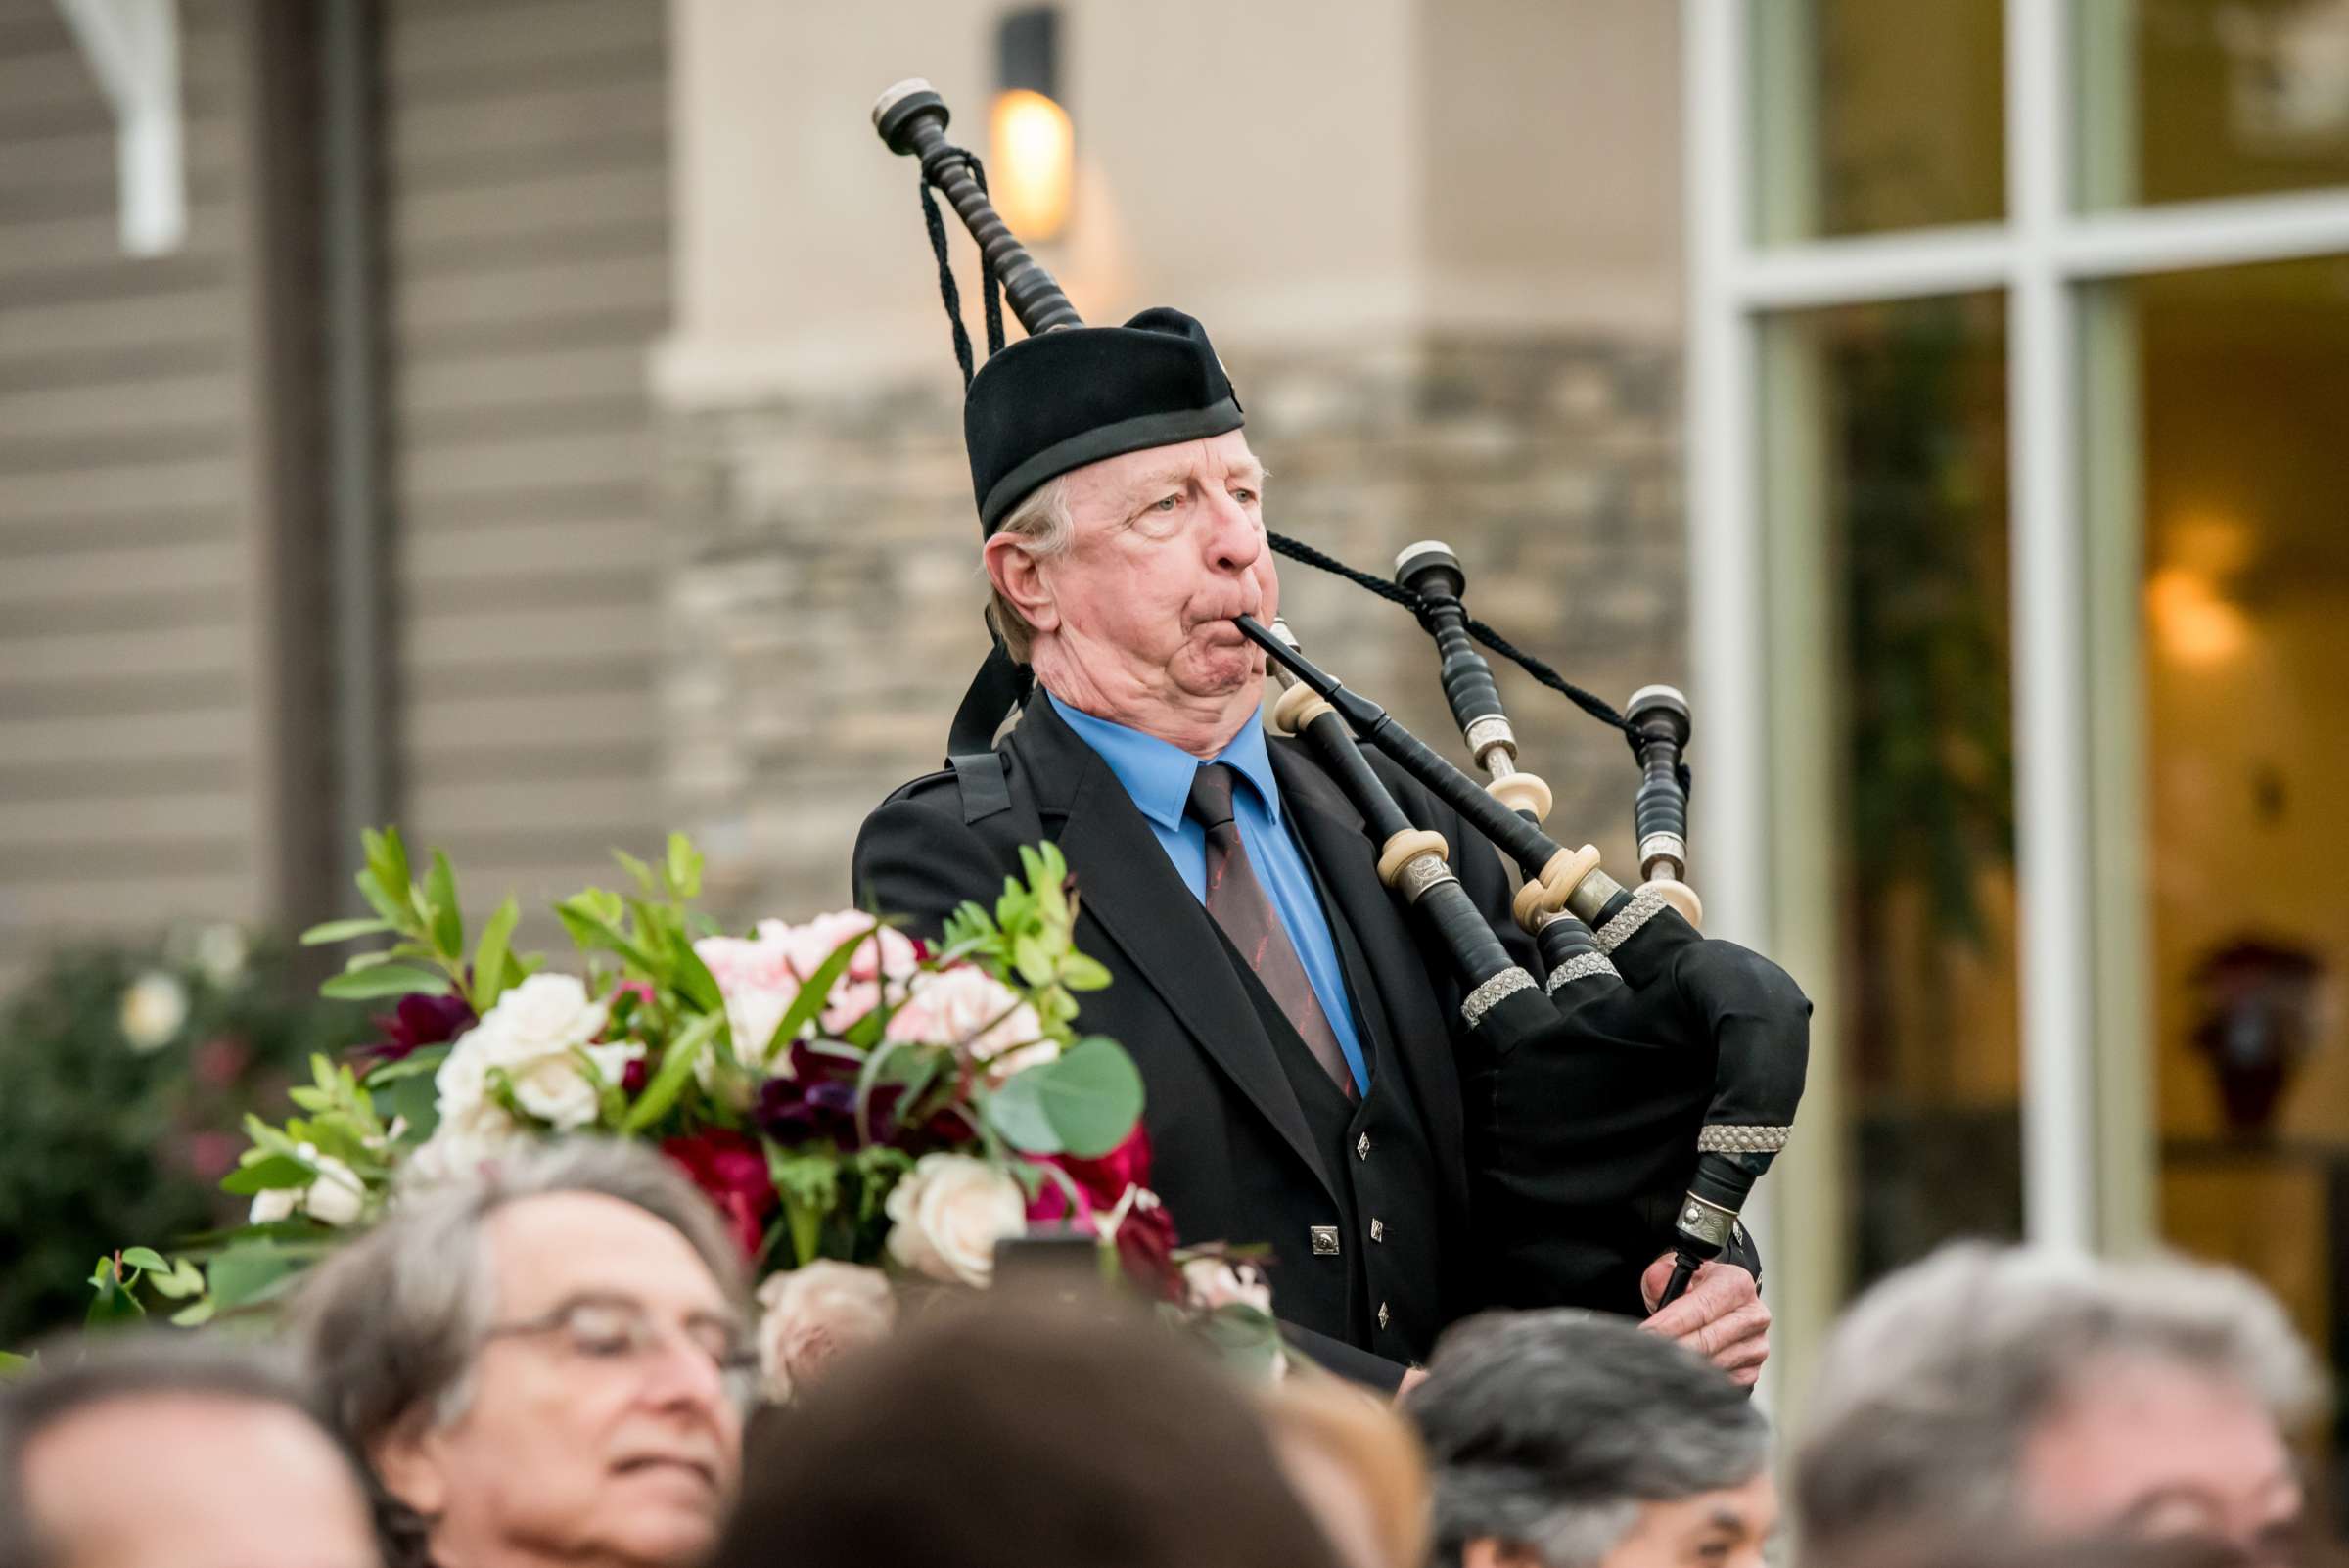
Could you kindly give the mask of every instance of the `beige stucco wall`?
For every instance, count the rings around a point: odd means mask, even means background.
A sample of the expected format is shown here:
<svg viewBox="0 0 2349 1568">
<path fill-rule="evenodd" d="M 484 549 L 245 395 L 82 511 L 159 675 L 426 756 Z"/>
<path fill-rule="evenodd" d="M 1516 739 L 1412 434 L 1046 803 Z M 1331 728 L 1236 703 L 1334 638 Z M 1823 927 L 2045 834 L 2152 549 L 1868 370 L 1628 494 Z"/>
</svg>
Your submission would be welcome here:
<svg viewBox="0 0 2349 1568">
<path fill-rule="evenodd" d="M 1176 302 L 1207 319 L 1221 340 L 1271 349 L 1413 329 L 1672 334 L 1680 302 L 1677 10 L 1656 0 L 1191 0 L 1177 7 L 1075 0 L 1064 7 L 1063 95 L 1077 128 L 1080 176 L 1069 233 L 1042 254 L 1088 319 L 1113 319 L 1150 302 Z M 926 74 L 961 113 L 952 134 L 983 151 L 996 6 L 966 0 L 906 0 L 887 8 L 746 6 L 734 0 L 672 0 L 677 326 L 656 371 L 671 402 L 734 401 L 788 388 L 952 373 L 910 166 L 890 158 L 865 117 L 876 91 L 906 74 Z"/>
</svg>

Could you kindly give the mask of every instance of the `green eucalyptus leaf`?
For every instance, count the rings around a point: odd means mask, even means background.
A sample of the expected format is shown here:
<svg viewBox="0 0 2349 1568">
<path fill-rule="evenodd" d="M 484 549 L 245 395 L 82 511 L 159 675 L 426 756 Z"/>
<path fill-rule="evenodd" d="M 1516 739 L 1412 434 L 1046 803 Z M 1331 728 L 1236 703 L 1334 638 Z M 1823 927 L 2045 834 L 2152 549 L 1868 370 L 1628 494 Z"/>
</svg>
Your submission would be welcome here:
<svg viewBox="0 0 2349 1568">
<path fill-rule="evenodd" d="M 143 1270 L 159 1272 L 168 1272 L 170 1266 L 163 1257 L 153 1249 L 141 1245 L 123 1249 L 120 1255 L 120 1263 Z"/>
<path fill-rule="evenodd" d="M 1037 1067 L 1019 1073 L 986 1097 L 983 1114 L 989 1126 L 1012 1147 L 1026 1154 L 1050 1155 L 1063 1152 L 1065 1146 L 1045 1102 L 1044 1067 Z"/>
<path fill-rule="evenodd" d="M 1080 1158 L 1098 1158 L 1114 1150 L 1130 1134 L 1144 1108 L 1143 1083 L 1129 1056 L 1115 1042 L 1103 1037 L 1087 1037 L 1053 1061 L 1015 1076 L 1005 1086 L 1005 1091 L 1027 1077 L 1042 1075 L 1036 1091 L 1061 1146 Z"/>
<path fill-rule="evenodd" d="M 334 999 L 352 1000 L 380 999 L 419 992 L 440 992 L 446 991 L 448 983 L 443 976 L 410 966 L 385 964 L 343 973 L 329 979 L 320 989 L 321 995 Z"/>
<path fill-rule="evenodd" d="M 208 1298 L 195 1302 L 171 1314 L 169 1321 L 177 1327 L 198 1327 L 209 1321 L 217 1310 L 216 1303 Z"/>
</svg>

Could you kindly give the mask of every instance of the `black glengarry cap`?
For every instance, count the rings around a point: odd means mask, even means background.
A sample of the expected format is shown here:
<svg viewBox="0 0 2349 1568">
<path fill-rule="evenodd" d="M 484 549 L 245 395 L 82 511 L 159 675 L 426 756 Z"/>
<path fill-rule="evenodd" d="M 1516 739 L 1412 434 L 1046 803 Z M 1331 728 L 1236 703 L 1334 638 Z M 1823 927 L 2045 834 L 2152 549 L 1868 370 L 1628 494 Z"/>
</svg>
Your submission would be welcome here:
<svg viewBox="0 0 2349 1568">
<path fill-rule="evenodd" d="M 1020 341 L 991 356 L 978 372 L 966 396 L 964 433 L 984 534 L 990 535 L 1019 501 L 1045 482 L 1089 463 L 1138 450 L 1221 435 L 1243 426 L 1242 408 L 1201 323 L 1180 311 L 1162 307 L 1143 311 L 1119 328 L 1066 328 Z"/>
</svg>

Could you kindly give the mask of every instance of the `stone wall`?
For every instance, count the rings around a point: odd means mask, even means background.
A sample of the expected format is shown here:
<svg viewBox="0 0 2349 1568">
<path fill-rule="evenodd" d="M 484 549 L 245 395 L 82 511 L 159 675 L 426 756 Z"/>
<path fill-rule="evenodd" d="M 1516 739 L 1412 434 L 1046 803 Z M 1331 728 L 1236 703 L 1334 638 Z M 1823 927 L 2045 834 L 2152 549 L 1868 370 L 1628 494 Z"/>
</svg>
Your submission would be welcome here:
<svg viewBox="0 0 2349 1568">
<path fill-rule="evenodd" d="M 849 855 L 859 821 L 891 787 L 940 764 L 950 715 L 987 643 L 979 616 L 985 590 L 950 374 L 916 386 L 669 414 L 664 443 L 668 552 L 665 782 L 668 819 L 696 834 L 711 856 L 713 905 L 738 913 L 802 912 L 846 901 Z M 1678 343 L 1576 338 L 1514 343 L 1444 341 L 1378 353 L 1225 354 L 1248 411 L 1251 443 L 1272 471 L 1267 506 L 1270 525 L 1366 570 L 1384 573 L 1403 544 L 1428 536 L 1451 540 L 1465 561 L 1470 610 L 1612 703 L 1652 679 L 1685 683 L 1686 649 Z M 1396 713 L 1414 732 L 1465 761 L 1436 684 L 1433 647 L 1406 612 L 1296 563 L 1283 562 L 1284 613 L 1317 660 Z M 1556 789 L 1555 835 L 1597 842 L 1620 876 L 1630 863 L 1635 768 L 1623 740 L 1511 669 L 1502 688 L 1530 765 Z M 1704 714 L 1692 757 L 1701 775 Z"/>
</svg>

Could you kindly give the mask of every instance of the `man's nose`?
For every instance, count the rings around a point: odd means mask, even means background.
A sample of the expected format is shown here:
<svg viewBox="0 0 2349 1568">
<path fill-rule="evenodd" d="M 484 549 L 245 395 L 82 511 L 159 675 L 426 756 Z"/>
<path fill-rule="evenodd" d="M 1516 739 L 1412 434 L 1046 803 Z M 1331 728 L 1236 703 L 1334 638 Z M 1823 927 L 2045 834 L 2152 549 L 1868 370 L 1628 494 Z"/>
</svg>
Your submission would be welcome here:
<svg viewBox="0 0 2349 1568">
<path fill-rule="evenodd" d="M 1255 520 L 1239 501 L 1218 487 L 1211 487 L 1208 496 L 1210 523 L 1207 540 L 1211 563 L 1219 570 L 1237 573 L 1251 568 L 1265 547 L 1262 532 Z"/>
</svg>

